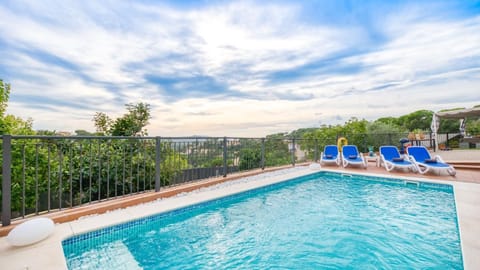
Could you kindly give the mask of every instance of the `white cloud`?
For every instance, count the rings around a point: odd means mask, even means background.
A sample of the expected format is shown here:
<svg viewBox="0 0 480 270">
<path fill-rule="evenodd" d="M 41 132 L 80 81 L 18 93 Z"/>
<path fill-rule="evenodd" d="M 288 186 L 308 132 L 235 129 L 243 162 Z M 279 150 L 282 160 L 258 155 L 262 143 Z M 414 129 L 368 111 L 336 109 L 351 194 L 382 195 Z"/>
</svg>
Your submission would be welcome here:
<svg viewBox="0 0 480 270">
<path fill-rule="evenodd" d="M 124 2 L 71 2 L 13 2 L 15 13 L 0 4 L 0 32 L 7 49 L 0 53 L 1 60 L 0 69 L 10 69 L 13 78 L 2 78 L 13 83 L 12 101 L 8 112 L 25 118 L 34 117 L 35 128 L 62 130 L 93 129 L 91 118 L 96 111 L 103 111 L 115 117 L 124 114 L 124 103 L 149 102 L 152 106 L 153 117 L 148 128 L 151 135 L 172 136 L 176 135 L 259 136 L 313 125 L 338 123 L 339 116 L 345 120 L 353 116 L 370 119 L 391 115 L 396 116 L 420 109 L 438 110 L 443 108 L 471 106 L 480 103 L 478 92 L 480 49 L 480 16 L 461 19 L 442 20 L 440 16 L 421 19 L 420 9 L 407 9 L 391 14 L 374 27 L 383 35 L 378 41 L 368 37 L 368 26 L 327 25 L 303 19 L 303 7 L 297 3 L 262 4 L 246 1 L 203 6 L 195 10 L 178 8 L 164 4 L 143 4 Z M 196 97 L 184 93 L 178 97 L 164 85 L 147 82 L 146 75 L 178 79 L 198 76 L 210 78 L 236 94 L 222 92 Z M 57 102 L 42 104 L 44 110 L 15 98 L 17 96 L 44 96 Z M 65 63 L 58 65 L 32 52 L 39 52 L 62 59 Z M 279 78 L 272 74 L 277 71 L 289 75 L 290 71 L 297 74 L 291 78 Z M 179 80 L 177 86 L 193 83 Z M 310 69 L 304 67 L 313 64 Z"/>
</svg>

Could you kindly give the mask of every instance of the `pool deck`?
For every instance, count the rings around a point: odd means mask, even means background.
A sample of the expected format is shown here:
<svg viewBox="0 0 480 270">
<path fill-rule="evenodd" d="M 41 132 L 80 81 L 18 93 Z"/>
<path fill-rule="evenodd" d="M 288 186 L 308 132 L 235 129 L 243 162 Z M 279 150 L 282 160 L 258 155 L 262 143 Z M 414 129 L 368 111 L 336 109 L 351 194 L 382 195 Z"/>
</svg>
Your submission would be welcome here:
<svg viewBox="0 0 480 270">
<path fill-rule="evenodd" d="M 46 239 L 35 244 L 23 247 L 13 247 L 6 241 L 6 237 L 0 237 L 0 264 L 2 269 L 67 269 L 61 241 L 72 236 L 95 230 L 99 228 L 113 225 L 167 211 L 234 194 L 259 187 L 276 183 L 322 170 L 397 178 L 419 181 L 450 184 L 454 187 L 464 266 L 465 269 L 480 269 L 480 216 L 480 170 L 457 170 L 457 176 L 431 174 L 423 175 L 400 171 L 387 172 L 384 168 L 376 167 L 374 162 L 369 162 L 368 169 L 352 168 L 345 169 L 337 166 L 324 166 L 320 168 L 312 166 L 300 166 L 253 175 L 251 174 L 239 175 L 226 179 L 211 179 L 173 188 L 171 192 L 172 197 L 160 199 L 133 206 L 111 211 L 103 214 L 86 216 L 73 221 L 56 224 L 54 233 Z M 147 193 L 141 196 L 152 196 Z M 207 183 L 214 183 L 213 187 Z M 93 208 L 98 206 L 92 204 Z"/>
</svg>

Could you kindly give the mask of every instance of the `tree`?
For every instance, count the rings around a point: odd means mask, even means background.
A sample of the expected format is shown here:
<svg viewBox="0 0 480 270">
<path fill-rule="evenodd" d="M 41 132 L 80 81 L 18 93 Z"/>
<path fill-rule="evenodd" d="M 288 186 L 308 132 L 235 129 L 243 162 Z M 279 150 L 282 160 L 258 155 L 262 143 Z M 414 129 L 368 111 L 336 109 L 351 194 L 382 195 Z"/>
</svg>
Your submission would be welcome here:
<svg viewBox="0 0 480 270">
<path fill-rule="evenodd" d="M 0 135 L 6 134 L 17 135 L 31 135 L 35 134 L 35 133 L 32 127 L 33 121 L 31 118 L 24 120 L 22 118 L 12 115 L 5 115 L 6 110 L 8 106 L 9 97 L 11 89 L 10 84 L 4 83 L 2 79 L 0 79 Z"/>
<path fill-rule="evenodd" d="M 39 165 L 39 169 L 35 172 L 41 173 L 41 170 L 47 168 L 45 161 L 46 159 L 43 151 L 39 150 L 36 146 L 37 140 L 29 143 L 22 139 L 17 139 L 11 146 L 11 155 L 12 161 L 17 161 L 22 160 L 22 162 L 12 162 L 11 173 L 12 215 L 15 217 L 22 205 L 22 198 L 24 198 L 27 209 L 31 206 L 34 201 L 34 195 L 25 190 L 25 198 L 22 193 L 23 185 L 28 186 L 34 186 L 34 178 L 26 176 L 27 172 L 31 170 L 34 166 L 24 167 L 21 165 L 32 161 Z M 22 120 L 22 118 L 12 115 L 6 114 L 11 88 L 10 84 L 5 83 L 0 78 L 0 135 L 8 134 L 11 135 L 33 135 L 36 133 L 32 128 L 33 119 Z M 3 163 L 3 155 L 0 155 L 0 163 Z M 2 194 L 0 191 L 0 201 L 2 198 Z M 56 174 L 53 171 L 51 175 Z"/>
<path fill-rule="evenodd" d="M 240 155 L 239 170 L 248 170 L 260 167 L 261 157 L 261 152 L 259 147 L 245 147 L 240 150 Z"/>
<path fill-rule="evenodd" d="M 383 121 L 379 119 L 374 121 L 367 124 L 367 133 L 372 134 L 385 134 L 402 133 L 406 133 L 409 131 L 404 128 L 395 124 L 394 125 L 395 121 Z"/>
<path fill-rule="evenodd" d="M 305 133 L 314 131 L 318 128 L 300 128 L 300 129 L 293 131 L 289 134 L 289 137 L 294 138 L 302 138 Z"/>
<path fill-rule="evenodd" d="M 432 121 L 433 112 L 428 110 L 419 110 L 412 113 L 399 117 L 399 124 L 408 130 L 411 131 L 418 129 L 426 131 L 426 130 L 430 130 L 431 121 Z"/>
<path fill-rule="evenodd" d="M 470 120 L 467 120 L 466 128 L 467 134 L 473 135 L 477 135 L 480 134 L 480 119 L 472 120 L 468 119 Z"/>
<path fill-rule="evenodd" d="M 92 134 L 92 133 L 85 130 L 75 130 L 75 135 L 78 136 L 93 136 L 96 134 Z"/>
<path fill-rule="evenodd" d="M 57 134 L 56 130 L 50 131 L 52 130 L 37 130 L 36 133 L 36 135 L 47 136 L 53 136 L 57 135 Z"/>
<path fill-rule="evenodd" d="M 0 78 L 0 134 L 7 134 L 6 130 L 4 116 L 7 106 L 9 97 L 10 89 L 10 84 L 5 83 Z"/>
<path fill-rule="evenodd" d="M 93 119 L 98 135 L 125 136 L 144 136 L 148 134 L 146 129 L 143 128 L 148 125 L 148 121 L 151 117 L 150 110 L 150 104 L 144 103 L 130 104 L 125 105 L 128 112 L 121 117 L 113 120 L 106 114 L 102 112 L 97 112 Z"/>
<path fill-rule="evenodd" d="M 392 117 L 381 117 L 383 118 L 379 118 L 373 122 L 377 122 L 385 124 L 392 126 L 400 126 L 398 118 Z"/>
<path fill-rule="evenodd" d="M 111 118 L 109 116 L 102 112 L 96 112 L 96 113 L 93 118 L 94 124 L 95 125 L 97 134 L 102 135 L 107 135 L 109 132 L 112 122 Z"/>
<path fill-rule="evenodd" d="M 291 157 L 288 146 L 288 142 L 285 137 L 283 133 L 277 133 L 279 134 L 274 134 L 266 136 L 265 143 L 265 166 L 275 166 L 287 164 L 291 163 Z"/>
<path fill-rule="evenodd" d="M 7 115 L 3 117 L 1 121 L 2 125 L 1 131 L 2 131 L 0 134 L 23 135 L 33 135 L 36 133 L 35 132 L 32 127 L 34 121 L 30 118 L 26 120 L 23 120 L 22 118 L 14 116 L 15 115 Z"/>
<path fill-rule="evenodd" d="M 367 137 L 365 143 L 369 146 L 373 146 L 374 150 L 378 150 L 381 145 L 394 145 L 398 144 L 401 139 L 407 136 L 408 131 L 403 127 L 394 124 L 394 121 L 380 121 L 376 120 L 367 124 Z"/>
<path fill-rule="evenodd" d="M 368 121 L 364 119 L 360 120 L 356 117 L 352 117 L 340 128 L 342 133 L 347 134 L 357 134 L 366 133 Z"/>
<path fill-rule="evenodd" d="M 150 105 L 146 103 L 138 103 L 136 104 L 127 104 L 126 106 L 129 113 L 125 116 L 130 119 L 131 119 L 133 126 L 132 131 L 133 135 L 137 135 L 140 133 L 143 135 L 147 135 L 147 131 L 142 129 L 147 125 L 148 125 L 148 121 L 151 117 L 150 110 Z"/>
<path fill-rule="evenodd" d="M 459 133 L 460 123 L 458 119 L 441 119 L 439 127 L 438 133 Z"/>
<path fill-rule="evenodd" d="M 5 84 L 1 78 L 0 81 L 0 116 L 2 119 L 4 115 L 6 110 L 9 98 L 10 90 L 10 84 L 6 83 Z"/>
<path fill-rule="evenodd" d="M 364 119 L 360 120 L 355 117 L 350 118 L 340 129 L 340 133 L 344 135 L 348 140 L 348 144 L 358 145 L 359 151 L 367 152 L 365 143 L 366 139 L 367 127 L 368 121 Z"/>
<path fill-rule="evenodd" d="M 134 131 L 135 127 L 135 123 L 134 123 L 132 118 L 128 117 L 120 117 L 122 118 L 117 118 L 113 124 L 110 130 L 110 134 L 113 136 L 133 136 L 137 133 L 135 132 Z"/>
</svg>

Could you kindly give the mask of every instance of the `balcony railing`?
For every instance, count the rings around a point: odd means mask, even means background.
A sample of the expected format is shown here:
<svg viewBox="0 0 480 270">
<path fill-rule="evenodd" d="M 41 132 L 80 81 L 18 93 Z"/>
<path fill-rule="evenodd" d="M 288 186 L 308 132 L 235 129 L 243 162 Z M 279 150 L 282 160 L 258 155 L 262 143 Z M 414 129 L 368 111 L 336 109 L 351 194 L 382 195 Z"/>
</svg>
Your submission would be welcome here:
<svg viewBox="0 0 480 270">
<path fill-rule="evenodd" d="M 276 166 L 289 165 L 307 161 L 318 161 L 320 153 L 326 144 L 336 144 L 338 137 L 343 136 L 347 138 L 350 144 L 356 144 L 360 151 L 367 152 L 370 145 L 377 147 L 385 144 L 398 145 L 398 140 L 407 134 L 341 134 L 334 136 L 311 140 L 294 138 L 284 139 L 261 138 L 203 137 L 111 137 L 89 136 L 17 136 L 5 135 L 1 136 L 2 184 L 0 188 L 1 203 L 0 207 L 2 227 L 9 225 L 12 219 L 18 219 L 126 196 L 146 192 L 157 192 L 166 187 L 212 177 L 220 177 L 239 172 Z M 420 142 L 426 146 L 433 147 L 432 140 Z"/>
</svg>

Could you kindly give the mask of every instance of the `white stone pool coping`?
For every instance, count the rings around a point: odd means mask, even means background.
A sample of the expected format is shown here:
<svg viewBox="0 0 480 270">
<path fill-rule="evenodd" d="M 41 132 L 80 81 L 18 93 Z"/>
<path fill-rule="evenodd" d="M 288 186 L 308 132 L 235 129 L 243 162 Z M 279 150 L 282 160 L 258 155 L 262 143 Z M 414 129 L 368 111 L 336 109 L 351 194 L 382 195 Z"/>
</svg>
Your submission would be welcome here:
<svg viewBox="0 0 480 270">
<path fill-rule="evenodd" d="M 346 174 L 359 174 L 373 176 L 443 184 L 451 184 L 454 188 L 463 257 L 464 269 L 480 269 L 480 184 L 429 179 L 410 177 L 403 177 L 365 173 L 349 172 L 309 167 L 297 167 L 278 171 L 270 172 L 234 180 L 187 193 L 183 193 L 172 197 L 109 212 L 104 214 L 85 217 L 66 223 L 56 224 L 54 233 L 44 241 L 26 247 L 13 247 L 6 241 L 6 237 L 0 238 L 0 268 L 8 270 L 23 269 L 67 269 L 61 242 L 66 238 L 91 231 L 164 212 L 173 210 L 238 193 L 248 190 L 280 182 L 319 171 L 328 171 Z"/>
</svg>

